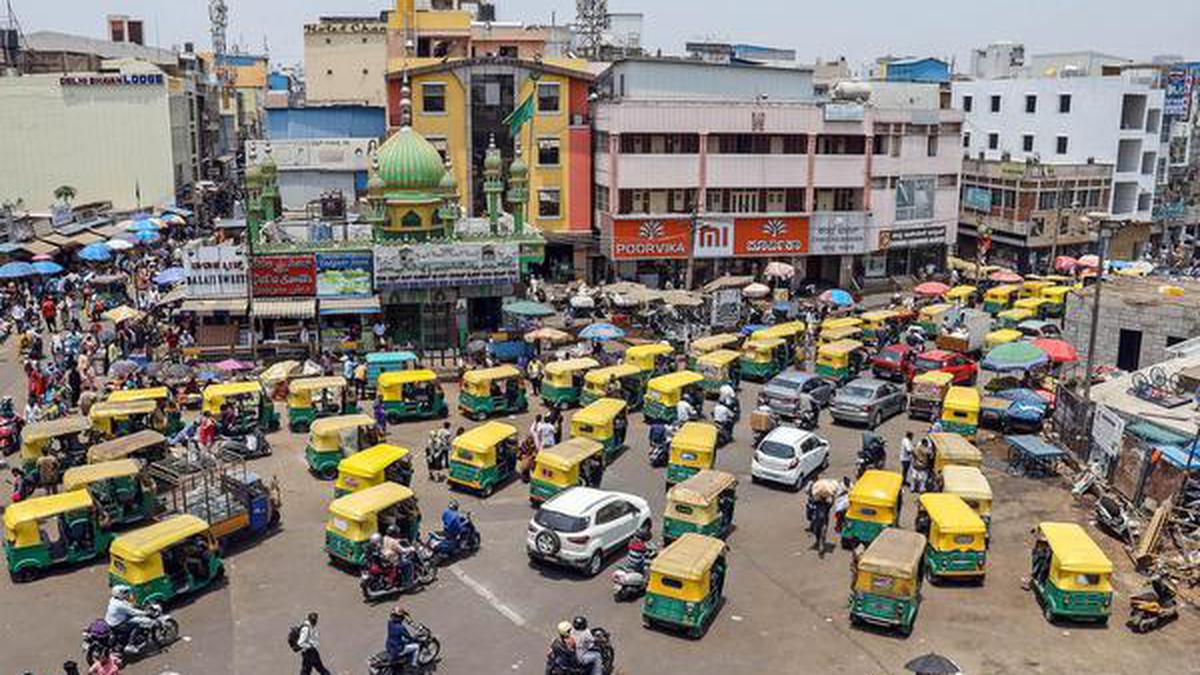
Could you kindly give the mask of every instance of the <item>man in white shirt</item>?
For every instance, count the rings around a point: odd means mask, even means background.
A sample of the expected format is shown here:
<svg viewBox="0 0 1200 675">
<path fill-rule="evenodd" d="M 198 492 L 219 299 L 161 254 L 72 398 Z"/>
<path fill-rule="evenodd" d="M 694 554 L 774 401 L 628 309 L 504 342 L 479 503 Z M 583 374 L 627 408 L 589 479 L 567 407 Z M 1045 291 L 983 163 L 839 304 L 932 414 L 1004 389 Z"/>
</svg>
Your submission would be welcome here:
<svg viewBox="0 0 1200 675">
<path fill-rule="evenodd" d="M 911 431 L 908 431 L 902 440 L 900 450 L 901 473 L 904 485 L 909 486 L 909 470 L 912 464 L 914 447 L 913 444 L 913 435 Z"/>
<path fill-rule="evenodd" d="M 676 405 L 676 423 L 680 425 L 692 420 L 695 416 L 695 409 L 685 397 L 681 396 L 680 400 Z"/>
<path fill-rule="evenodd" d="M 323 664 L 319 651 L 319 634 L 317 629 L 318 617 L 317 612 L 310 612 L 306 620 L 301 626 L 297 645 L 299 646 L 302 660 L 300 672 L 301 675 L 310 675 L 314 670 L 321 675 L 330 675 L 330 671 Z"/>
</svg>

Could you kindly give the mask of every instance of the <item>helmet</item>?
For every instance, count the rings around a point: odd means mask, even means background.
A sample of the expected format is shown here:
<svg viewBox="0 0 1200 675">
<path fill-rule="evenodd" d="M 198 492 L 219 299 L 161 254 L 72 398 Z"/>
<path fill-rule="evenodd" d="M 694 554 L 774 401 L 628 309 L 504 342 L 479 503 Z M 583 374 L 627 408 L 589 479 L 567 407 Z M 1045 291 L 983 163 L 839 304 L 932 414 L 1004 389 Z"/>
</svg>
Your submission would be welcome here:
<svg viewBox="0 0 1200 675">
<path fill-rule="evenodd" d="M 459 508 L 459 504 L 456 499 L 452 499 L 449 501 L 448 508 L 451 510 L 457 511 Z"/>
<path fill-rule="evenodd" d="M 117 585 L 112 588 L 111 593 L 111 597 L 118 599 L 125 597 L 130 591 L 130 587 L 123 585 Z"/>
<path fill-rule="evenodd" d="M 370 544 L 377 546 L 381 544 L 382 540 L 382 535 L 377 532 L 371 535 L 369 539 Z"/>
<path fill-rule="evenodd" d="M 588 623 L 586 618 L 582 616 L 576 616 L 573 621 L 573 627 L 577 630 L 586 630 L 588 626 Z"/>
<path fill-rule="evenodd" d="M 566 637 L 570 633 L 571 629 L 571 624 L 565 621 L 561 621 L 557 626 L 557 630 L 560 636 Z"/>
<path fill-rule="evenodd" d="M 401 538 L 402 532 L 400 526 L 394 523 L 389 526 L 387 532 L 388 536 L 399 539 Z"/>
</svg>

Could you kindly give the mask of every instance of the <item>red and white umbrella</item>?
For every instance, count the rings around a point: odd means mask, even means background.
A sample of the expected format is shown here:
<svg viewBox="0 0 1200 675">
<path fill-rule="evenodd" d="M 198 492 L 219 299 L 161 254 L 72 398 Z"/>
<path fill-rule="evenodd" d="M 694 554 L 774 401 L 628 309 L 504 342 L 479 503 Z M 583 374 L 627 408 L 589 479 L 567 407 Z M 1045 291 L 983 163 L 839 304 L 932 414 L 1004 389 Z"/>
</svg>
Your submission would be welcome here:
<svg viewBox="0 0 1200 675">
<path fill-rule="evenodd" d="M 744 297 L 755 299 L 759 298 L 763 298 L 769 295 L 772 290 L 767 286 L 760 283 L 751 283 L 742 289 L 742 293 Z"/>
<path fill-rule="evenodd" d="M 795 267 L 789 264 L 777 261 L 773 261 L 767 265 L 764 271 L 764 276 L 768 278 L 791 279 L 795 274 Z"/>
<path fill-rule="evenodd" d="M 943 283 L 934 281 L 920 283 L 914 289 L 914 293 L 921 296 L 930 297 L 940 297 L 950 290 L 949 286 Z"/>
<path fill-rule="evenodd" d="M 1023 279 L 1020 275 L 1008 270 L 1000 270 L 991 274 L 989 278 L 993 281 L 996 281 L 1002 283 L 1016 283 L 1022 281 Z"/>
<path fill-rule="evenodd" d="M 1068 363 L 1078 361 L 1078 352 L 1070 343 L 1060 339 L 1048 338 L 1038 338 L 1031 343 L 1046 352 L 1052 362 L 1059 363 Z"/>
<path fill-rule="evenodd" d="M 1069 256 L 1059 256 L 1055 259 L 1054 266 L 1056 271 L 1067 273 L 1074 271 L 1074 269 L 1080 265 L 1079 260 Z"/>
<path fill-rule="evenodd" d="M 1079 266 L 1090 268 L 1099 268 L 1099 256 L 1092 254 L 1082 256 L 1078 260 Z"/>
</svg>

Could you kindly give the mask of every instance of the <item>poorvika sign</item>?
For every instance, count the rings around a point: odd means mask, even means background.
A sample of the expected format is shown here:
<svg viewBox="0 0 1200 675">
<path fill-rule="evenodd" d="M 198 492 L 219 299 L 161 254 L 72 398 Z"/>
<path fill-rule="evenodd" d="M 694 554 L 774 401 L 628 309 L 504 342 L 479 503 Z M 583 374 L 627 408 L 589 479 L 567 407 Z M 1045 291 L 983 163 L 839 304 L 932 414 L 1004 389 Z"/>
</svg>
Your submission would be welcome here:
<svg viewBox="0 0 1200 675">
<path fill-rule="evenodd" d="M 618 259 L 650 259 L 657 258 L 680 259 L 689 257 L 692 238 L 690 219 L 645 219 L 643 220 L 617 220 L 613 222 L 613 258 Z"/>
<path fill-rule="evenodd" d="M 64 76 L 60 78 L 60 86 L 104 86 L 127 85 L 160 85 L 164 82 L 162 74 L 122 74 L 118 75 L 86 76 Z"/>
</svg>

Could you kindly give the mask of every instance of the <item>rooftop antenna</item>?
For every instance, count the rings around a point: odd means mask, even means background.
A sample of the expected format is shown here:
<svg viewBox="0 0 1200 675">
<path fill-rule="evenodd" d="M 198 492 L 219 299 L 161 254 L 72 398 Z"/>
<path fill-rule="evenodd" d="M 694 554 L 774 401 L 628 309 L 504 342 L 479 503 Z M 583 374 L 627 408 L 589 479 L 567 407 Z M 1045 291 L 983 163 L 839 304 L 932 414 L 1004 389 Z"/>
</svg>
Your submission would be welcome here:
<svg viewBox="0 0 1200 675">
<path fill-rule="evenodd" d="M 6 10 L 0 17 L 0 71 L 10 68 L 20 70 L 20 62 L 27 46 L 25 37 L 17 16 L 10 0 L 5 2 Z"/>
<path fill-rule="evenodd" d="M 225 0 L 209 0 L 209 13 L 213 54 L 220 55 L 227 53 L 226 30 L 228 23 L 228 10 Z"/>
<path fill-rule="evenodd" d="M 581 54 L 587 58 L 597 59 L 600 55 L 604 31 L 609 28 L 608 0 L 576 0 L 576 26 L 580 38 Z"/>
</svg>

